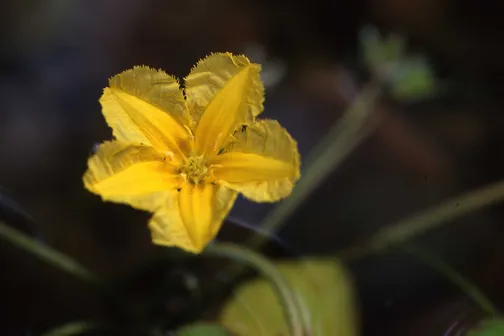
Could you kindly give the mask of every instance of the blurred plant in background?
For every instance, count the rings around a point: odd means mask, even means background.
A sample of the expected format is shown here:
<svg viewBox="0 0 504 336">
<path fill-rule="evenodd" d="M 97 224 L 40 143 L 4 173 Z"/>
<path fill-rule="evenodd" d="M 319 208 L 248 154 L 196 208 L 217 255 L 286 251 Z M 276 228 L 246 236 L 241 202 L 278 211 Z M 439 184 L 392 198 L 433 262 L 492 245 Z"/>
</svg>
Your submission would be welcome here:
<svg viewBox="0 0 504 336">
<path fill-rule="evenodd" d="M 230 263 L 214 265 L 229 280 L 212 286 L 200 285 L 200 281 L 181 271 L 183 281 L 192 301 L 187 300 L 186 304 L 204 304 L 200 299 L 232 284 L 233 292 L 221 302 L 211 302 L 212 314 L 201 314 L 201 321 L 185 321 L 185 326 L 166 324 L 168 317 L 149 316 L 150 303 L 154 306 L 157 302 L 141 304 L 128 302 L 121 291 L 137 274 L 145 271 L 143 264 L 122 279 L 103 279 L 70 258 L 12 228 L 6 223 L 0 223 L 0 236 L 23 250 L 31 253 L 48 263 L 86 282 L 97 291 L 104 300 L 110 301 L 120 318 L 109 321 L 76 322 L 48 331 L 45 335 L 76 335 L 90 333 L 107 334 L 198 336 L 202 335 L 277 336 L 281 335 L 304 336 L 326 335 L 355 336 L 360 334 L 358 302 L 349 273 L 344 266 L 345 262 L 383 252 L 392 246 L 397 247 L 410 239 L 468 213 L 504 200 L 504 181 L 460 196 L 384 228 L 330 258 L 307 255 L 287 260 L 272 260 L 259 252 L 267 240 L 274 236 L 299 207 L 344 161 L 356 148 L 376 130 L 384 118 L 379 112 L 383 96 L 402 102 L 414 102 L 440 95 L 446 90 L 436 79 L 428 61 L 423 56 L 411 56 L 407 53 L 405 38 L 394 35 L 382 37 L 375 28 L 368 27 L 362 30 L 361 38 L 362 64 L 370 73 L 369 82 L 357 86 L 346 111 L 312 151 L 305 161 L 302 177 L 292 194 L 271 211 L 257 230 L 263 235 L 255 234 L 242 244 L 225 243 L 218 240 L 207 248 L 202 255 L 194 256 L 172 251 L 174 259 L 211 265 L 215 257 L 230 259 Z M 486 297 L 466 279 L 446 264 L 426 261 L 467 293 L 482 310 L 484 323 L 475 324 L 474 330 L 468 331 L 467 336 L 500 335 L 502 326 L 498 311 Z M 245 270 L 250 267 L 258 272 L 261 277 L 241 283 Z M 21 209 L 1 201 L 14 213 L 22 213 Z M 270 81 L 281 75 L 281 66 Z"/>
<path fill-rule="evenodd" d="M 364 63 L 371 72 L 373 77 L 377 78 L 383 85 L 389 86 L 390 95 L 397 101 L 417 101 L 425 99 L 432 99 L 436 95 L 441 94 L 441 86 L 436 80 L 435 76 L 425 57 L 418 55 L 411 56 L 407 54 L 405 37 L 400 35 L 392 34 L 386 37 L 382 36 L 378 30 L 374 27 L 369 26 L 362 29 L 360 38 L 362 47 L 362 55 Z"/>
</svg>

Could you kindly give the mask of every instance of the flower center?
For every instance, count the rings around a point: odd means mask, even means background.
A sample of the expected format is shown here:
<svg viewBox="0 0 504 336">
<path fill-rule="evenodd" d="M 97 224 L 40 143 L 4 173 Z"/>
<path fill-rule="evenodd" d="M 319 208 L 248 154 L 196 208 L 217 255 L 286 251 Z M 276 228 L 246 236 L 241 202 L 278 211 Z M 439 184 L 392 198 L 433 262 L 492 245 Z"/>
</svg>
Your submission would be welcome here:
<svg viewBox="0 0 504 336">
<path fill-rule="evenodd" d="M 185 174 L 186 178 L 190 183 L 197 184 L 201 181 L 205 179 L 208 174 L 208 169 L 204 161 L 204 157 L 202 156 L 192 156 L 187 159 L 184 163 L 180 169 L 180 174 Z"/>
</svg>

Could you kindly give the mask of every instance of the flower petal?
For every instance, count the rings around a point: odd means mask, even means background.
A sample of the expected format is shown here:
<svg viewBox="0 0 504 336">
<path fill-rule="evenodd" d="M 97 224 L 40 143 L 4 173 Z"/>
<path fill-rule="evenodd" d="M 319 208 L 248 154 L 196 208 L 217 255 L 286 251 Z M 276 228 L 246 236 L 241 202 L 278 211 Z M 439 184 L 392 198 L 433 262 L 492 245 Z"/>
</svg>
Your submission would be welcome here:
<svg viewBox="0 0 504 336">
<path fill-rule="evenodd" d="M 200 253 L 204 248 L 216 235 L 228 213 L 236 200 L 237 193 L 233 191 L 220 186 L 213 185 L 209 183 L 202 183 L 195 185 L 187 183 L 182 186 L 177 196 L 164 207 L 157 211 L 149 223 L 152 234 L 152 239 L 155 244 L 167 246 L 177 246 L 193 253 Z"/>
<path fill-rule="evenodd" d="M 119 140 L 138 144 L 143 143 L 154 147 L 160 151 L 171 151 L 180 156 L 179 147 L 187 147 L 189 136 L 188 130 L 184 126 L 191 127 L 191 119 L 182 92 L 176 79 L 161 71 L 154 70 L 147 67 L 136 67 L 117 75 L 110 79 L 109 83 L 110 87 L 106 88 L 100 100 L 106 121 L 113 130 L 114 136 Z"/>
<path fill-rule="evenodd" d="M 287 131 L 280 126 L 278 122 L 271 120 L 261 120 L 249 126 L 244 126 L 234 134 L 234 140 L 225 146 L 222 154 L 213 157 L 210 161 L 212 165 L 214 177 L 219 183 L 244 194 L 248 198 L 258 202 L 271 202 L 276 201 L 289 195 L 300 175 L 299 171 L 300 161 L 296 142 L 290 136 Z"/>
<path fill-rule="evenodd" d="M 251 63 L 245 56 L 235 56 L 229 53 L 221 54 L 213 54 L 202 60 L 195 66 L 185 80 L 186 93 L 192 116 L 198 124 L 195 133 L 196 145 L 199 153 L 208 155 L 218 152 L 222 145 L 226 141 L 238 124 L 253 121 L 254 117 L 263 111 L 264 88 L 259 75 L 260 65 Z"/>
<path fill-rule="evenodd" d="M 105 200 L 120 203 L 125 203 L 142 210 L 155 211 L 163 204 L 166 192 L 175 191 L 178 187 L 178 178 L 173 172 L 173 166 L 168 162 L 170 158 L 165 157 L 151 147 L 145 146 L 133 146 L 117 141 L 103 143 L 98 149 L 97 153 L 88 160 L 88 169 L 83 179 L 86 188 L 90 191 L 101 196 Z"/>
</svg>

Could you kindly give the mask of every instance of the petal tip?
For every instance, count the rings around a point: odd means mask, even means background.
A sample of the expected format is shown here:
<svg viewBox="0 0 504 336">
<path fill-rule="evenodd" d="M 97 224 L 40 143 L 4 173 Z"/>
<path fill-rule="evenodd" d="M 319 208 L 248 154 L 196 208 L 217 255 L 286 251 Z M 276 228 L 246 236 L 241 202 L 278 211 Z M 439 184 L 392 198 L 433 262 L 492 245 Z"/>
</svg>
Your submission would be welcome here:
<svg viewBox="0 0 504 336">
<path fill-rule="evenodd" d="M 234 66 L 239 67 L 243 67 L 247 66 L 259 72 L 260 72 L 262 68 L 260 64 L 254 63 L 251 62 L 248 57 L 243 54 L 234 54 L 230 52 L 213 52 L 208 55 L 198 60 L 191 70 L 192 71 L 194 70 L 203 63 L 210 62 L 219 58 L 228 58 L 232 62 Z"/>
<path fill-rule="evenodd" d="M 163 70 L 150 67 L 146 65 L 136 65 L 131 68 L 124 70 L 117 74 L 109 78 L 109 84 L 110 86 L 114 85 L 117 80 L 122 77 L 134 74 L 139 74 L 143 75 L 148 74 L 152 76 L 159 76 L 168 77 L 177 81 L 178 83 L 178 79 L 170 75 Z"/>
</svg>

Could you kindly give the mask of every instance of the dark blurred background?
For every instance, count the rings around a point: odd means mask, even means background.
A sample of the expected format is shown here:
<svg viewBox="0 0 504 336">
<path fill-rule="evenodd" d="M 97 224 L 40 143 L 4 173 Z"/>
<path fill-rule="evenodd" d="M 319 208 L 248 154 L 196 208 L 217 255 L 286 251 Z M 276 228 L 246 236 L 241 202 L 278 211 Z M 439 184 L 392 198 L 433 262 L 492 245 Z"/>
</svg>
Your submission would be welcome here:
<svg viewBox="0 0 504 336">
<path fill-rule="evenodd" d="M 77 259 L 102 276 L 116 278 L 164 253 L 152 245 L 146 225 L 149 215 L 121 205 L 105 203 L 84 189 L 81 180 L 94 144 L 111 138 L 111 132 L 103 120 L 98 100 L 110 76 L 141 63 L 183 77 L 197 60 L 216 50 L 243 53 L 262 65 L 267 98 L 263 116 L 278 119 L 298 142 L 304 158 L 346 108 L 367 77 L 359 57 L 359 29 L 366 24 L 374 24 L 384 32 L 398 32 L 408 36 L 409 50 L 424 54 L 431 60 L 438 77 L 450 85 L 445 93 L 436 98 L 412 104 L 384 101 L 379 109 L 384 118 L 380 126 L 291 218 L 278 235 L 295 255 L 329 255 L 369 235 L 385 225 L 459 193 L 504 177 L 503 150 L 504 45 L 502 41 L 504 6 L 501 1 L 407 0 L 302 0 L 298 1 L 204 0 L 90 0 L 0 1 L 0 185 L 31 214 L 33 221 L 3 211 L 0 218 Z M 348 264 L 356 283 L 364 335 L 442 335 L 455 323 L 478 316 L 477 308 L 444 278 L 410 256 L 397 252 L 368 258 Z M 78 319 L 119 320 L 122 312 L 81 283 L 0 242 L 0 335 L 37 335 L 55 325 Z M 504 245 L 503 206 L 497 206 L 477 212 L 415 241 L 460 270 L 498 302 L 502 297 Z M 159 302 L 137 316 L 169 316 L 169 327 L 211 315 L 221 302 L 185 300 L 178 285 L 158 293 L 164 280 L 177 285 L 180 273 L 208 277 L 204 264 L 176 260 L 148 270 L 124 286 L 134 305 L 141 307 L 153 295 Z M 241 225 L 257 225 L 271 208 L 239 200 L 218 238 L 240 242 L 251 233 Z M 281 254 L 274 248 L 264 250 L 274 256 Z"/>
</svg>

